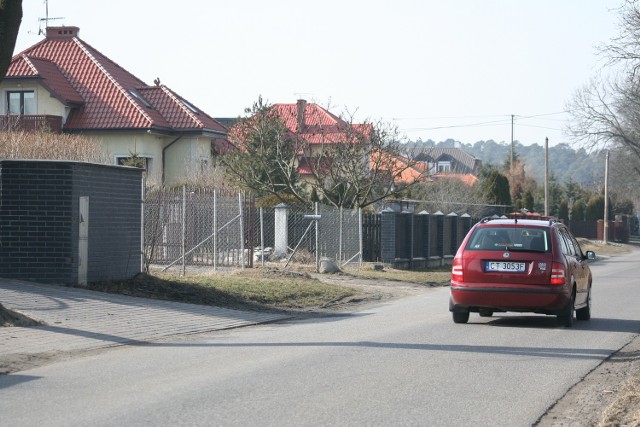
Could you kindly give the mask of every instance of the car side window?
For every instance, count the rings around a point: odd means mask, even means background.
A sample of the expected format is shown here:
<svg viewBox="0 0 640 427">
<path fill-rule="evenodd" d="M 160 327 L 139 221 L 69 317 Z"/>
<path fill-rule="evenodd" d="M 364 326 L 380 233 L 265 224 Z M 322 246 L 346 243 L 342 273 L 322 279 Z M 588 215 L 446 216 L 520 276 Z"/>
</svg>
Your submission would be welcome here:
<svg viewBox="0 0 640 427">
<path fill-rule="evenodd" d="M 567 230 L 561 229 L 560 228 L 559 232 L 561 239 L 561 244 L 563 248 L 563 253 L 566 255 L 572 256 L 576 256 L 576 251 L 573 243 L 570 237 L 566 231 Z"/>
<path fill-rule="evenodd" d="M 578 256 L 582 258 L 584 257 L 580 246 L 576 239 L 572 234 L 568 233 L 567 234 L 568 236 L 573 245 L 576 256 Z"/>
<path fill-rule="evenodd" d="M 570 250 L 565 237 L 561 230 L 557 230 L 558 240 L 560 244 L 561 250 L 564 255 L 568 255 L 570 254 Z"/>
</svg>

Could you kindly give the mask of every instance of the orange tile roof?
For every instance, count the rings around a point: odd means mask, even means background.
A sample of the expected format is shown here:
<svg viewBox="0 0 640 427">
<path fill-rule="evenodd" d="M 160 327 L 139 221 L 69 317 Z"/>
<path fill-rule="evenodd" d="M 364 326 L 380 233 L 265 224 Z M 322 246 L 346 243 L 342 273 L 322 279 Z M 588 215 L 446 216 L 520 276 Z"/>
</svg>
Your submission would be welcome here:
<svg viewBox="0 0 640 427">
<path fill-rule="evenodd" d="M 388 154 L 384 154 L 381 167 L 384 168 L 390 167 L 392 169 L 389 172 L 393 175 L 395 183 L 400 183 L 409 184 L 420 181 L 431 181 L 428 177 L 428 172 L 426 163 L 420 162 L 411 162 L 408 158 L 401 156 L 394 157 Z M 374 162 L 379 161 L 376 154 L 373 154 L 370 162 L 373 168 Z"/>
<path fill-rule="evenodd" d="M 188 130 L 226 135 L 227 129 L 215 120 L 183 99 L 165 86 L 149 86 L 79 38 L 77 27 L 49 27 L 46 38 L 12 58 L 6 79 L 40 78 L 53 94 L 65 102 L 82 103 L 82 107 L 71 111 L 64 128 L 71 130 L 151 129 L 170 133 Z"/>
<path fill-rule="evenodd" d="M 470 186 L 474 185 L 475 183 L 479 181 L 478 177 L 472 174 L 464 174 L 449 173 L 445 174 L 436 174 L 432 176 L 436 179 L 456 179 Z"/>
</svg>

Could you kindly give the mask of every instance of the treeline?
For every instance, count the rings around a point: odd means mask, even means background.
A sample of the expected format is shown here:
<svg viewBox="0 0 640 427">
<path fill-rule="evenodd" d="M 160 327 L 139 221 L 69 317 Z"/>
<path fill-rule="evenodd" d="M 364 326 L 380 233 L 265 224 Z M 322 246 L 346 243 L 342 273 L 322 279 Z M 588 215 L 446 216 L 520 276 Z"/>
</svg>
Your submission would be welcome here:
<svg viewBox="0 0 640 427">
<path fill-rule="evenodd" d="M 431 140 L 407 143 L 407 150 L 415 152 L 430 148 L 460 148 L 482 161 L 483 166 L 479 175 L 479 192 L 489 204 L 507 206 L 503 211 L 496 208 L 494 213 L 498 214 L 525 209 L 536 212 L 544 212 L 544 147 L 538 145 L 524 146 L 518 142 L 514 143 L 514 166 L 510 166 L 511 144 L 491 140 L 478 142 L 474 144 L 464 144 L 451 139 L 437 143 Z M 588 152 L 584 149 L 575 149 L 567 144 L 549 146 L 549 215 L 562 219 L 587 220 L 602 219 L 604 215 L 604 182 L 606 155 L 604 151 Z M 609 220 L 618 215 L 635 215 L 635 206 L 640 205 L 640 194 L 637 182 L 638 165 L 636 161 L 623 150 L 611 150 L 609 165 Z M 433 183 L 411 191 L 421 196 L 419 191 L 432 192 Z M 445 194 L 453 194 L 450 188 L 446 188 Z M 467 199 L 466 195 L 457 199 Z"/>
<path fill-rule="evenodd" d="M 585 188 L 594 188 L 602 185 L 605 169 L 605 155 L 603 151 L 589 152 L 582 148 L 576 149 L 564 143 L 549 146 L 549 172 L 555 182 L 562 184 L 571 182 L 576 183 Z M 499 167 L 503 166 L 510 158 L 511 144 L 504 142 L 499 143 L 493 140 L 479 141 L 474 144 L 465 144 L 450 139 L 436 143 L 432 140 L 407 142 L 407 146 L 409 150 L 434 147 L 451 148 L 460 148 L 482 161 L 483 165 Z M 540 184 L 544 183 L 544 163 L 545 155 L 543 146 L 536 144 L 526 146 L 516 141 L 513 146 L 516 157 L 525 165 L 525 174 Z"/>
</svg>

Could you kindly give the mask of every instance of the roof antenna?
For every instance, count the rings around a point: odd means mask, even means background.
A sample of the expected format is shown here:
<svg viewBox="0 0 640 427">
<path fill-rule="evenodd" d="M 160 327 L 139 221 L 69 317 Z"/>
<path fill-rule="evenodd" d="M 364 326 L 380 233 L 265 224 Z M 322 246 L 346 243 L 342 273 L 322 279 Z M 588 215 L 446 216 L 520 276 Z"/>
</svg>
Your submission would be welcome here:
<svg viewBox="0 0 640 427">
<path fill-rule="evenodd" d="M 46 28 L 48 28 L 50 20 L 54 20 L 65 19 L 61 17 L 49 18 L 48 5 L 48 0 L 44 0 L 45 6 L 45 18 L 39 18 L 39 28 L 38 35 L 46 35 Z M 42 26 L 43 21 L 45 24 L 45 28 L 43 31 Z"/>
</svg>

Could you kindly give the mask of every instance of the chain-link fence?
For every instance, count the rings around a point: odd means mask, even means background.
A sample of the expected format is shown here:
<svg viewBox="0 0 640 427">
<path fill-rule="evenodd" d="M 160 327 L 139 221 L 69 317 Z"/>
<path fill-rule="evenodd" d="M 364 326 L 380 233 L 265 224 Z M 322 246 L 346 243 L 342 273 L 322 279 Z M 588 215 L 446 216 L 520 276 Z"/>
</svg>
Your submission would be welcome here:
<svg viewBox="0 0 640 427">
<path fill-rule="evenodd" d="M 184 187 L 176 189 L 155 189 L 146 191 L 144 210 L 145 252 L 146 268 L 153 266 L 164 269 L 179 268 L 184 272 L 187 267 L 206 267 L 214 269 L 228 267 L 241 268 L 250 267 L 255 264 L 287 267 L 293 263 L 318 267 L 322 257 L 334 258 L 340 265 L 362 262 L 362 216 L 360 210 L 341 209 L 318 204 L 309 207 L 280 205 L 268 208 L 257 208 L 251 199 L 246 199 L 243 194 L 222 194 L 212 189 L 194 189 Z"/>
<path fill-rule="evenodd" d="M 210 266 L 214 268 L 218 266 L 245 266 L 249 254 L 245 248 L 244 227 L 245 217 L 249 207 L 241 195 L 232 196 L 220 194 L 214 190 L 204 189 L 189 189 L 185 187 L 176 189 L 149 190 L 146 194 L 144 212 L 145 248 L 145 259 L 148 267 L 152 265 L 161 266 L 165 269 L 176 265 L 184 270 L 187 266 Z"/>
</svg>

